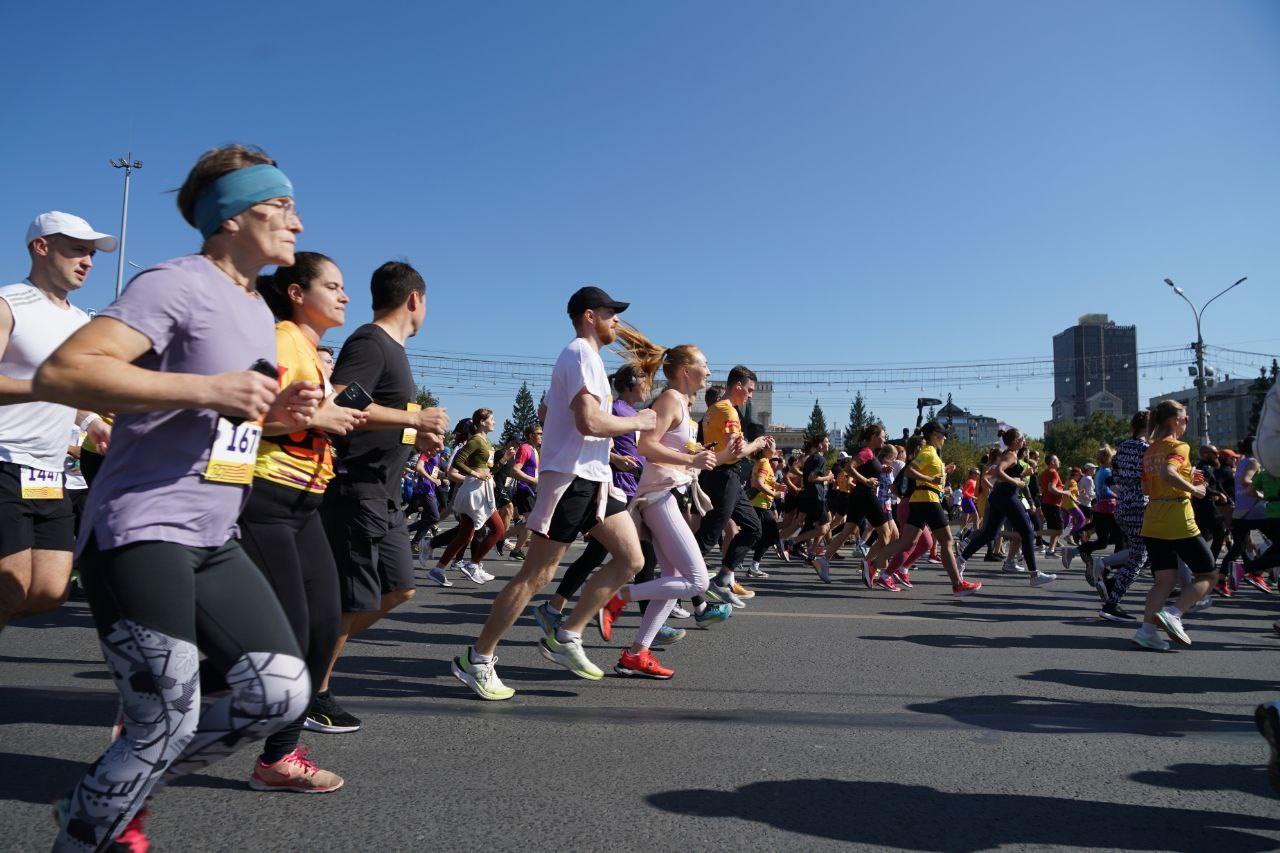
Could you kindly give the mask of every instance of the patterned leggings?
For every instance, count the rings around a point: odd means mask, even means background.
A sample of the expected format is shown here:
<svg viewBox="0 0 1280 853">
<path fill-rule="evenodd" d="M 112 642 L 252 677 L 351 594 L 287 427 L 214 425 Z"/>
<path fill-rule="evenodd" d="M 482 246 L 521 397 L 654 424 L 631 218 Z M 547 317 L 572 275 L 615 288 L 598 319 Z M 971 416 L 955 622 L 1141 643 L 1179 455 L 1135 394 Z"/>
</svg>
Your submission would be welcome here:
<svg viewBox="0 0 1280 853">
<path fill-rule="evenodd" d="M 1128 505 L 1121 503 L 1117 509 L 1115 517 L 1124 535 L 1128 558 L 1108 580 L 1108 596 L 1107 605 L 1116 606 L 1125 594 L 1140 570 L 1147 564 L 1147 550 L 1141 532 L 1145 507 Z"/>
<path fill-rule="evenodd" d="M 89 851 L 108 845 L 142 806 L 158 782 L 198 771 L 250 741 L 262 738 L 305 713 L 311 696 L 310 679 L 286 617 L 267 581 L 234 540 L 216 548 L 191 548 L 163 542 L 141 542 L 106 551 L 89 546 L 81 560 L 81 572 L 107 665 L 122 697 L 124 731 L 92 765 L 70 795 L 65 819 L 53 851 Z M 201 651 L 224 674 L 230 693 L 201 709 L 199 659 Z"/>
</svg>

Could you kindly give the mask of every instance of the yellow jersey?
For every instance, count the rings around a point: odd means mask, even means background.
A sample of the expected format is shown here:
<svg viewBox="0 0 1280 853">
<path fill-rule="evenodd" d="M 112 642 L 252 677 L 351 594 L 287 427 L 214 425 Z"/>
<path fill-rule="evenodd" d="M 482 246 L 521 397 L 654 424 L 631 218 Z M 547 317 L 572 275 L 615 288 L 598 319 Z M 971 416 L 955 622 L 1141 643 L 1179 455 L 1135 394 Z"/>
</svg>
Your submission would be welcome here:
<svg viewBox="0 0 1280 853">
<path fill-rule="evenodd" d="M 743 431 L 741 421 L 737 411 L 728 399 L 722 399 L 707 410 L 703 425 L 703 438 L 704 444 L 719 453 L 727 448 L 733 435 L 741 435 Z"/>
<path fill-rule="evenodd" d="M 1183 539 L 1199 535 L 1190 500 L 1190 493 L 1180 487 L 1166 482 L 1162 472 L 1171 464 L 1175 465 L 1179 474 L 1190 483 L 1193 475 L 1189 445 L 1169 436 L 1153 442 L 1143 456 L 1142 487 L 1150 502 L 1146 508 L 1141 531 L 1142 536 L 1167 540 Z"/>
<path fill-rule="evenodd" d="M 768 459 L 758 459 L 754 465 L 752 478 L 753 484 L 757 478 L 769 491 L 761 490 L 753 497 L 751 502 L 754 508 L 767 509 L 771 507 L 776 493 L 776 480 L 773 468 Z"/>
<path fill-rule="evenodd" d="M 255 478 L 292 488 L 323 494 L 334 473 L 332 448 L 327 434 L 314 428 L 286 434 L 261 437 L 254 473 Z M 296 381 L 307 381 L 321 384 L 329 392 L 315 347 L 292 321 L 283 321 L 276 324 L 277 361 L 280 387 L 284 388 Z"/>
<path fill-rule="evenodd" d="M 922 474 L 941 479 L 945 473 L 945 467 L 935 447 L 927 443 L 909 464 Z M 909 499 L 909 503 L 941 503 L 940 494 L 941 486 L 931 483 L 926 483 L 916 480 Z"/>
</svg>

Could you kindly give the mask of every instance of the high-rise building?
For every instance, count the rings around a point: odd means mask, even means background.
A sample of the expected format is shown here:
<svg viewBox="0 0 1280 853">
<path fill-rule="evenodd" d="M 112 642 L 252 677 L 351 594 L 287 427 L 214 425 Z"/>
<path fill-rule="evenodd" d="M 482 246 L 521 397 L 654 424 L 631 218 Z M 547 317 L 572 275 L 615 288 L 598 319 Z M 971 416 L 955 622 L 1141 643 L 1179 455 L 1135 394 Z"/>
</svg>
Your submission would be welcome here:
<svg viewBox="0 0 1280 853">
<path fill-rule="evenodd" d="M 1045 424 L 1046 430 L 1055 423 L 1083 421 L 1097 411 L 1126 418 L 1139 409 L 1136 327 L 1132 325 L 1118 325 L 1105 314 L 1084 314 L 1078 323 L 1053 337 L 1055 399 L 1052 405 L 1052 419 Z"/>
</svg>

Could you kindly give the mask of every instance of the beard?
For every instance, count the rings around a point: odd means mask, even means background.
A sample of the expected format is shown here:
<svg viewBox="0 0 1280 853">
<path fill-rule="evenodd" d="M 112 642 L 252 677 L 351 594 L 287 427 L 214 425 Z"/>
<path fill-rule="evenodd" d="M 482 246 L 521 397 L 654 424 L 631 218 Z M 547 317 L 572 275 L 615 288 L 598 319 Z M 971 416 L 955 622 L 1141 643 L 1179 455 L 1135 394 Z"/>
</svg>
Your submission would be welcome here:
<svg viewBox="0 0 1280 853">
<path fill-rule="evenodd" d="M 617 333 L 611 321 L 605 324 L 597 326 L 597 336 L 602 345 L 608 345 L 613 343 L 617 338 Z"/>
</svg>

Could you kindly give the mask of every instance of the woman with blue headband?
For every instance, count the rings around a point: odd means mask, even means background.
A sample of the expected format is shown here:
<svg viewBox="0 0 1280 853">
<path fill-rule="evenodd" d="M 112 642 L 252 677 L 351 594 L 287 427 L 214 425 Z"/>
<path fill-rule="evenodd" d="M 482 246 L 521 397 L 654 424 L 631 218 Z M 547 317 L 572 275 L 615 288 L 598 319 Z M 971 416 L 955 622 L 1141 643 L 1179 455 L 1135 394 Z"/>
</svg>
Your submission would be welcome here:
<svg viewBox="0 0 1280 853">
<path fill-rule="evenodd" d="M 87 500 L 77 548 L 81 577 L 109 669 L 122 697 L 122 732 L 61 805 L 55 850 L 134 849 L 146 843 L 140 824 L 144 805 L 157 782 L 201 769 L 252 740 L 262 738 L 303 715 L 312 696 L 308 671 L 290 625 L 267 580 L 240 548 L 236 521 L 248 497 L 264 422 L 301 428 L 312 420 L 323 392 L 314 381 L 279 388 L 273 315 L 254 288 L 261 267 L 294 264 L 296 236 L 302 231 L 289 180 L 262 151 L 230 145 L 202 155 L 176 197 L 183 216 L 204 237 L 201 252 L 161 263 L 137 275 L 118 299 L 55 351 L 35 377 L 36 394 L 44 400 L 72 401 L 117 413 L 112 444 Z M 200 654 L 228 692 L 201 711 Z"/>
</svg>

